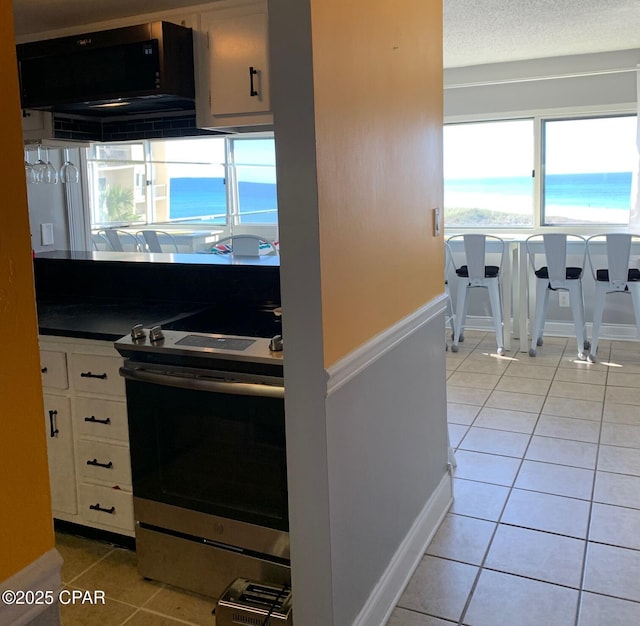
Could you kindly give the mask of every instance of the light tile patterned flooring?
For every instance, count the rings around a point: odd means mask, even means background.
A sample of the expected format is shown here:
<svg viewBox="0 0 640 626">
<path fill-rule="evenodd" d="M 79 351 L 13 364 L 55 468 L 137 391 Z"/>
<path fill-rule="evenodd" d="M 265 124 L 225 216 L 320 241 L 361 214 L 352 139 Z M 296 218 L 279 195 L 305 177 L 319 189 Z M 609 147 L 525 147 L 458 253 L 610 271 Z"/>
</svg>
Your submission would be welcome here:
<svg viewBox="0 0 640 626">
<path fill-rule="evenodd" d="M 622 626 L 640 624 L 640 344 L 633 342 L 600 342 L 597 364 L 575 362 L 575 340 L 546 338 L 535 359 L 513 349 L 505 358 L 495 357 L 495 335 L 469 331 L 458 353 L 447 352 L 449 431 L 457 462 L 454 478 L 455 501 L 395 609 L 388 626 L 440 626 L 459 624 L 474 626 Z"/>
<path fill-rule="evenodd" d="M 56 546 L 64 560 L 62 575 L 65 590 L 105 591 L 105 604 L 78 603 L 61 606 L 62 626 L 178 626 L 182 625 L 197 626 L 215 626 L 215 621 L 211 613 L 215 605 L 214 600 L 193 594 L 162 584 L 143 579 L 137 572 L 134 552 L 107 544 L 56 532 Z"/>
<path fill-rule="evenodd" d="M 597 364 L 576 363 L 574 341 L 548 337 L 535 359 L 514 349 L 504 358 L 495 357 L 494 335 L 468 331 L 458 354 L 447 353 L 450 438 L 456 452 L 455 501 L 393 613 L 388 626 L 624 626 L 640 624 L 640 344 L 601 341 Z M 141 579 L 135 568 L 135 555 L 128 550 L 58 533 L 57 546 L 65 560 L 62 577 L 68 589 L 105 590 L 107 606 L 74 605 L 62 608 L 63 625 L 140 626 L 213 625 L 213 600 Z"/>
</svg>

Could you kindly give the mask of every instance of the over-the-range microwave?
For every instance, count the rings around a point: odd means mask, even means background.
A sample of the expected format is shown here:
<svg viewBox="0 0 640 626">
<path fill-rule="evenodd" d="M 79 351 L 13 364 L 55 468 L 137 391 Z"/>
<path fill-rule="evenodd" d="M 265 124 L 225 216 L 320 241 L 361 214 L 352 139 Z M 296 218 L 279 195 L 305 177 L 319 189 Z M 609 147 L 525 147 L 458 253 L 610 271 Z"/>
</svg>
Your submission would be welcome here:
<svg viewBox="0 0 640 626">
<path fill-rule="evenodd" d="M 145 24 L 21 44 L 17 45 L 22 108 L 100 116 L 139 112 L 193 109 L 194 99 L 193 39 L 191 29 L 168 22 L 159 21 Z"/>
</svg>

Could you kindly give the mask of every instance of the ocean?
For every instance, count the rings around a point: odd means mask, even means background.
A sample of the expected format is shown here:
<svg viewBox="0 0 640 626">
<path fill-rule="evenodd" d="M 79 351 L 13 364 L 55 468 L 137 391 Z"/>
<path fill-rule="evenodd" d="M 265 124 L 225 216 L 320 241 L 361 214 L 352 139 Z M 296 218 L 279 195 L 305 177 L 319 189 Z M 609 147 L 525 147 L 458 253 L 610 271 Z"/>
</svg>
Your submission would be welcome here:
<svg viewBox="0 0 640 626">
<path fill-rule="evenodd" d="M 574 219 L 583 217 L 597 221 L 623 222 L 631 204 L 632 172 L 617 172 L 616 173 L 554 174 L 545 176 L 545 203 L 547 215 L 562 215 Z M 531 215 L 533 192 L 533 177 L 496 177 L 480 179 L 445 179 L 445 208 L 475 208 Z M 197 220 L 208 223 L 224 223 L 226 219 L 226 191 L 224 178 L 186 178 L 171 178 L 169 187 L 170 218 Z M 241 223 L 277 223 L 277 204 L 276 183 L 268 183 L 241 181 L 239 185 L 239 210 Z M 607 219 L 606 212 L 610 212 L 611 220 Z"/>
<path fill-rule="evenodd" d="M 631 200 L 632 172 L 617 172 L 611 173 L 568 174 L 553 174 L 545 176 L 545 205 L 616 209 L 629 209 Z M 445 179 L 445 196 L 461 199 L 472 193 L 478 202 L 482 202 L 482 196 L 497 196 L 527 198 L 532 198 L 534 178 L 529 177 L 481 178 L 477 179 Z M 454 206 L 449 202 L 445 202 L 449 206 Z"/>
<path fill-rule="evenodd" d="M 226 223 L 226 186 L 223 178 L 185 178 L 171 178 L 169 185 L 169 195 L 170 219 L 187 219 L 191 218 L 208 223 Z M 277 196 L 275 183 L 265 183 L 242 181 L 238 183 L 240 222 L 244 224 L 251 223 L 277 223 Z"/>
</svg>

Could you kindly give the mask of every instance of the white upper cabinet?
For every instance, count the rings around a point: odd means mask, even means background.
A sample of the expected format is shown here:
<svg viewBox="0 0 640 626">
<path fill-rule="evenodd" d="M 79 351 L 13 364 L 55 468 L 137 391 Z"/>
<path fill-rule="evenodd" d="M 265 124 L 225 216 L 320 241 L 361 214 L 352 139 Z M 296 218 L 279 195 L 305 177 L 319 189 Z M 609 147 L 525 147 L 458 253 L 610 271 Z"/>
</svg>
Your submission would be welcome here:
<svg viewBox="0 0 640 626">
<path fill-rule="evenodd" d="M 221 2 L 220 7 L 202 13 L 199 33 L 198 68 L 202 84 L 197 105 L 197 123 L 200 128 L 212 128 L 272 124 L 272 116 L 270 109 L 268 53 L 268 18 L 266 1 L 242 3 Z"/>
</svg>

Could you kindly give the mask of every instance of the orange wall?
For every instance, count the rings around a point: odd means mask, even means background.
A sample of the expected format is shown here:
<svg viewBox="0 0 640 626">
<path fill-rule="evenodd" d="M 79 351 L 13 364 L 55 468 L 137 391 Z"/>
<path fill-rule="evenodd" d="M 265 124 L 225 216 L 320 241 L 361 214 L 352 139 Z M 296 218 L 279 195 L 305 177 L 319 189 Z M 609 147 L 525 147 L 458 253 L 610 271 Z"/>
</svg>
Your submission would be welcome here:
<svg viewBox="0 0 640 626">
<path fill-rule="evenodd" d="M 20 113 L 11 2 L 1 2 L 0 7 L 0 22 L 3 26 L 0 41 L 0 73 L 3 93 L 0 99 L 0 135 L 3 139 L 0 155 L 0 187 L 3 224 L 0 230 L 0 344 L 3 350 L 0 359 L 0 581 L 6 580 L 52 548 L 54 544 L 53 536 L 37 338 L 37 329 L 26 190 L 24 172 Z"/>
<path fill-rule="evenodd" d="M 310 0 L 312 15 L 313 72 L 316 127 L 325 365 L 331 364 L 442 292 L 443 259 L 442 238 L 432 237 L 432 208 L 442 206 L 442 54 L 441 45 L 442 17 L 440 0 L 402 0 L 373 4 L 363 0 Z"/>
<path fill-rule="evenodd" d="M 443 240 L 432 235 L 432 208 L 442 206 L 442 101 L 441 2 L 436 0 L 401 0 L 371 5 L 367 0 L 311 0 L 319 205 L 323 323 L 325 367 L 331 364 L 443 292 Z"/>
</svg>

